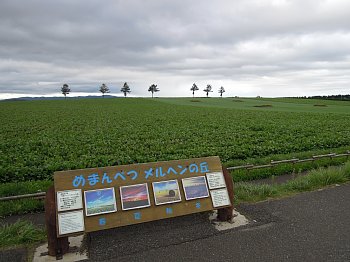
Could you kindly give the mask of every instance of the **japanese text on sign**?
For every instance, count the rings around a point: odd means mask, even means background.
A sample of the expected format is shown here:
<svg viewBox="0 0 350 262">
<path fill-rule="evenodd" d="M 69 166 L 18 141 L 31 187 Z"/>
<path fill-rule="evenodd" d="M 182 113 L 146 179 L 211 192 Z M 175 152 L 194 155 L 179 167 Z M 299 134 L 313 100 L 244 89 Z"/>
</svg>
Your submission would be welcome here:
<svg viewBox="0 0 350 262">
<path fill-rule="evenodd" d="M 123 171 L 113 173 L 115 174 L 110 175 L 104 172 L 102 176 L 97 173 L 92 174 L 87 176 L 83 175 L 76 175 L 72 181 L 73 188 L 82 187 L 86 185 L 94 186 L 98 184 L 106 185 L 110 184 L 114 181 L 121 180 L 129 180 L 134 181 L 140 176 L 147 180 L 151 177 L 156 178 L 162 178 L 168 175 L 182 175 L 187 172 L 192 173 L 199 173 L 203 174 L 209 172 L 208 163 L 204 161 L 199 164 L 193 163 L 188 166 L 179 165 L 175 166 L 171 166 L 166 168 L 160 167 L 150 168 L 139 173 L 135 170 Z"/>
</svg>

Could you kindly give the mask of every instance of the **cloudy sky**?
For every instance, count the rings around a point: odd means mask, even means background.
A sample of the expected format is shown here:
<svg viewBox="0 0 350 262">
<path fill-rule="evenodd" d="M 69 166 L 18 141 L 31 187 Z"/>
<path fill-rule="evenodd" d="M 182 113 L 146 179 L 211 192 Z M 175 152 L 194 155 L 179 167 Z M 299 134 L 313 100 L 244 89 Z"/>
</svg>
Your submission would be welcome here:
<svg viewBox="0 0 350 262">
<path fill-rule="evenodd" d="M 190 88 L 194 82 L 200 87 L 198 95 L 206 95 L 202 90 L 209 83 L 215 88 L 211 96 L 219 96 L 217 89 L 222 85 L 226 90 L 225 96 L 300 96 L 350 93 L 350 0 L 344 0 L 181 0 L 139 0 L 110 0 L 62 0 L 58 1 L 36 0 L 0 0 L 0 98 L 26 95 L 60 95 L 59 91 L 64 83 L 69 84 L 73 94 L 98 93 L 98 88 L 103 82 L 109 86 L 112 94 L 119 95 L 122 84 L 127 80 L 134 96 L 149 96 L 147 89 L 154 82 L 160 89 L 159 96 L 191 96 Z"/>
</svg>

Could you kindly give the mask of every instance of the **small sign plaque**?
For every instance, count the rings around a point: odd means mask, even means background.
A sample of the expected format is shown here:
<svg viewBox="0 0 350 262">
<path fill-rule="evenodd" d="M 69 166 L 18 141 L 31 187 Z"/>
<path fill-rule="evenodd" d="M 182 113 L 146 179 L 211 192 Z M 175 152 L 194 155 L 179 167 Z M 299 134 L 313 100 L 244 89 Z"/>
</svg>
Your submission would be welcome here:
<svg viewBox="0 0 350 262">
<path fill-rule="evenodd" d="M 58 221 L 59 235 L 63 235 L 68 234 L 80 232 L 84 231 L 84 217 L 83 210 L 79 210 L 79 211 L 66 212 L 58 214 Z"/>
<path fill-rule="evenodd" d="M 226 187 L 226 185 L 224 177 L 222 172 L 214 172 L 210 173 L 207 173 L 206 176 L 208 181 L 209 189 L 216 189 Z"/>
<path fill-rule="evenodd" d="M 229 197 L 228 192 L 226 188 L 221 188 L 223 189 L 219 189 L 210 191 L 211 195 L 212 203 L 213 203 L 213 207 L 216 208 L 226 206 L 232 205 L 231 204 Z"/>
<path fill-rule="evenodd" d="M 57 203 L 58 211 L 65 211 L 79 209 L 83 208 L 82 203 L 82 193 L 81 189 L 77 189 L 73 190 L 57 191 Z"/>
</svg>

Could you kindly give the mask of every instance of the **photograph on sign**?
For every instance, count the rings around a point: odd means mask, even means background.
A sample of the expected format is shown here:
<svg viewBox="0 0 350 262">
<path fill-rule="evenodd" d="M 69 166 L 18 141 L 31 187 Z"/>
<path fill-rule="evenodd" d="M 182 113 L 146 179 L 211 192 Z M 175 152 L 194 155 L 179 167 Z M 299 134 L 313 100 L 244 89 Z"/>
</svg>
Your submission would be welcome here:
<svg viewBox="0 0 350 262">
<path fill-rule="evenodd" d="M 226 188 L 221 188 L 223 189 L 219 189 L 210 191 L 212 201 L 214 209 L 215 208 L 220 207 L 232 205 L 231 204 L 229 197 L 228 192 Z"/>
<path fill-rule="evenodd" d="M 88 191 L 84 191 L 86 216 L 98 215 L 100 214 L 109 213 L 117 211 L 116 201 L 114 188 L 103 188 L 105 189 L 92 190 Z"/>
<path fill-rule="evenodd" d="M 73 190 L 57 191 L 57 209 L 59 212 L 62 211 L 81 209 L 83 208 L 82 199 L 82 194 L 81 189 L 77 189 Z"/>
<path fill-rule="evenodd" d="M 210 173 L 206 173 L 206 175 L 208 183 L 209 189 L 216 189 L 226 187 L 226 185 L 224 177 L 222 172 L 214 172 Z"/>
<path fill-rule="evenodd" d="M 124 186 L 120 187 L 120 191 L 122 207 L 122 210 L 126 210 L 133 209 L 148 207 L 150 206 L 150 202 L 148 188 L 147 183 L 143 183 L 145 184 L 139 184 L 127 186 Z"/>
<path fill-rule="evenodd" d="M 80 232 L 84 231 L 84 219 L 83 210 L 79 210 L 79 211 L 68 212 L 60 213 L 58 215 L 58 221 L 59 235 L 63 235 L 68 234 Z"/>
<path fill-rule="evenodd" d="M 167 180 L 169 181 L 154 182 L 152 183 L 155 201 L 156 205 L 160 205 L 165 204 L 179 202 L 181 201 L 181 197 L 177 180 Z"/>
<path fill-rule="evenodd" d="M 194 199 L 205 198 L 209 196 L 206 180 L 204 176 L 196 176 L 198 177 L 193 177 L 182 179 L 182 183 L 185 195 L 186 200 L 190 200 Z"/>
</svg>

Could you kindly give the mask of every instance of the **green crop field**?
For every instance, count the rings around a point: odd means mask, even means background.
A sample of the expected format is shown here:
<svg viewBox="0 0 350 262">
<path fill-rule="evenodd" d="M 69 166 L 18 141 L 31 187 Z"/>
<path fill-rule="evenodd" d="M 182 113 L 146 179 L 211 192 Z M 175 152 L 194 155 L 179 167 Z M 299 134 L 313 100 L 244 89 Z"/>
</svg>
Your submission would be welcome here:
<svg viewBox="0 0 350 262">
<path fill-rule="evenodd" d="M 188 105 L 204 107 L 230 108 L 233 109 L 258 110 L 272 111 L 293 112 L 304 112 L 327 113 L 338 113 L 350 114 L 350 101 L 338 101 L 326 100 L 306 99 L 284 98 L 223 98 L 225 99 L 217 98 L 195 98 L 191 99 L 181 98 L 168 98 L 164 99 L 159 99 L 163 102 L 179 105 Z"/>
<path fill-rule="evenodd" d="M 138 98 L 116 99 L 74 99 L 50 101 L 0 102 L 0 182 L 7 182 L 50 179 L 54 171 L 101 166 L 105 166 L 218 155 L 224 164 L 240 159 L 266 157 L 277 154 L 285 154 L 315 150 L 350 148 L 350 102 L 318 100 L 288 99 L 193 98 L 146 99 Z"/>
</svg>

